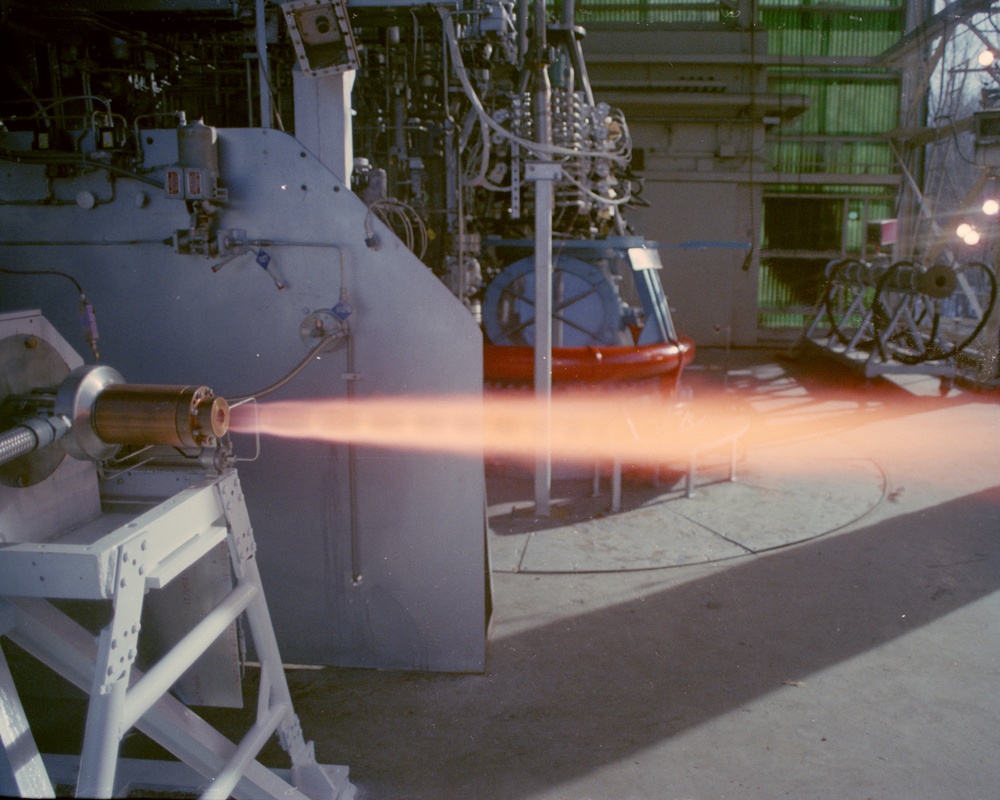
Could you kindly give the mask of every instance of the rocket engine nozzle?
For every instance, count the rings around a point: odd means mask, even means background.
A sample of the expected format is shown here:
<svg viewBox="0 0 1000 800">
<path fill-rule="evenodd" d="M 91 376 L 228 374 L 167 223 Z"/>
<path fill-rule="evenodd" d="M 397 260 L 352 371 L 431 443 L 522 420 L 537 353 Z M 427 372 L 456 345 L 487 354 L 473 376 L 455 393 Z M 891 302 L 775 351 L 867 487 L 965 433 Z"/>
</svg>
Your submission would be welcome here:
<svg viewBox="0 0 1000 800">
<path fill-rule="evenodd" d="M 60 439 L 66 452 L 78 459 L 101 460 L 111 457 L 122 445 L 143 446 L 161 445 L 182 448 L 203 448 L 211 446 L 229 430 L 229 406 L 225 399 L 217 396 L 207 386 L 129 385 L 111 366 L 81 366 L 69 374 L 54 393 L 36 392 L 32 399 L 39 412 L 0 435 L 0 465 Z M 9 447 L 2 447 L 9 439 Z"/>
</svg>

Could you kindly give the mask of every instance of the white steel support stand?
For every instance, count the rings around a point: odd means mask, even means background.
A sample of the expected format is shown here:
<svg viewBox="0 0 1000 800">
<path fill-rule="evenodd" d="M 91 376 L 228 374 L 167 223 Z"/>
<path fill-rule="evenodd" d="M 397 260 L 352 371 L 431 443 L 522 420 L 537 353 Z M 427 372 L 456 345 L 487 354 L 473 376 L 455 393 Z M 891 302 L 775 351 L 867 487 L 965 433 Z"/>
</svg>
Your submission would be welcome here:
<svg viewBox="0 0 1000 800">
<path fill-rule="evenodd" d="M 4 749 L 0 753 L 0 769 L 0 794 L 7 796 L 14 794 L 24 797 L 55 798 L 55 792 L 33 737 L 4 654 L 0 649 L 0 714 L 4 723 L 0 726 L 0 741 Z M 13 625 L 13 613 L 5 613 L 4 617 Z M 11 777 L 9 785 L 2 777 L 7 774 Z"/>
<path fill-rule="evenodd" d="M 173 787 L 214 797 L 350 800 L 355 796 L 345 768 L 317 765 L 312 743 L 304 740 L 287 685 L 255 558 L 255 543 L 238 477 L 233 470 L 202 480 L 140 516 L 108 513 L 44 544 L 16 544 L 0 547 L 0 623 L 0 632 L 90 696 L 77 782 L 77 797 L 110 797 L 123 790 L 117 776 L 119 744 L 126 733 L 134 726 L 190 767 L 191 784 Z M 238 744 L 234 744 L 169 693 L 170 688 L 242 613 L 262 664 L 256 721 Z M 236 583 L 231 592 L 144 674 L 133 665 L 139 646 L 140 623 L 144 594 L 165 586 L 222 542 L 227 542 Z M 51 783 L 19 709 L 20 703 L 4 662 L 0 666 L 0 701 L 5 712 L 0 733 L 15 788 L 22 796 L 52 796 Z M 97 638 L 44 598 L 111 600 L 112 618 Z M 275 732 L 291 759 L 291 784 L 256 761 L 257 753 Z M 142 762 L 130 762 L 137 776 L 128 785 L 142 785 Z M 151 780 L 160 762 L 149 762 Z M 0 789 L 11 780 L 0 772 Z"/>
</svg>

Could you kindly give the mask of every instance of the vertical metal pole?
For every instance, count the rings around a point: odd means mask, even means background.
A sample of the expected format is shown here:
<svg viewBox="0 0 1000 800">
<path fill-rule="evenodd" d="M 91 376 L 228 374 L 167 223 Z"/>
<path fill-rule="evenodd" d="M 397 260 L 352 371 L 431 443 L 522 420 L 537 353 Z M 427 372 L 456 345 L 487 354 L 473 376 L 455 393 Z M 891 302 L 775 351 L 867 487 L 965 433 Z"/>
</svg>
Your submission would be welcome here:
<svg viewBox="0 0 1000 800">
<path fill-rule="evenodd" d="M 254 112 L 252 99 L 252 66 L 251 62 L 255 57 L 251 54 L 245 54 L 244 56 L 246 71 L 247 95 L 248 128 L 254 128 Z"/>
<path fill-rule="evenodd" d="M 535 515 L 549 517 L 552 473 L 551 458 L 552 396 L 552 246 L 553 178 L 555 164 L 549 169 L 539 171 L 535 185 L 535 316 L 534 383 L 538 417 L 538 432 L 535 477 Z M 535 42 L 536 50 L 534 111 L 538 142 L 544 146 L 552 143 L 551 94 L 547 65 L 547 57 L 545 0 L 535 0 Z"/>
<path fill-rule="evenodd" d="M 122 727 L 126 696 L 132 665 L 137 655 L 139 626 L 145 589 L 141 568 L 133 561 L 130 566 L 123 547 L 119 555 L 111 620 L 100 634 L 81 753 L 76 797 L 113 797 L 118 758 L 118 751 L 122 736 L 127 732 Z"/>
<path fill-rule="evenodd" d="M 528 45 L 528 11 L 529 5 L 528 0 L 517 0 L 517 38 L 518 66 L 520 70 L 524 68 L 527 55 Z"/>
<path fill-rule="evenodd" d="M 112 797 L 114 793 L 114 783 L 117 767 L 117 759 L 122 733 L 119 728 L 119 721 L 122 715 L 126 697 L 127 681 L 117 681 L 106 694 L 93 693 L 89 705 L 80 763 L 76 797 Z"/>
<path fill-rule="evenodd" d="M 361 546 L 359 525 L 358 482 L 356 459 L 356 446 L 352 441 L 347 444 L 348 460 L 350 535 L 352 581 L 354 585 L 360 584 L 363 579 L 361 560 Z M 354 348 L 353 334 L 348 333 L 347 348 L 347 373 L 345 374 L 348 405 L 353 402 L 355 394 L 355 382 L 359 377 L 355 371 Z"/>
<path fill-rule="evenodd" d="M 575 24 L 575 0 L 563 0 L 562 7 L 561 22 L 565 27 L 570 28 Z"/>
<path fill-rule="evenodd" d="M 551 463 L 552 383 L 551 363 L 552 351 L 552 179 L 540 178 L 535 183 L 535 306 L 534 382 L 537 406 L 538 426 L 535 477 L 535 515 L 549 516 L 552 472 Z"/>
<path fill-rule="evenodd" d="M 259 92 L 261 125 L 264 129 L 272 127 L 272 114 L 269 79 L 269 67 L 267 53 L 265 6 L 267 0 L 256 0 L 255 6 L 256 24 L 256 47 L 258 55 Z"/>
<path fill-rule="evenodd" d="M 918 257 L 920 246 L 918 238 L 925 217 L 933 223 L 933 218 L 925 204 L 921 187 L 924 183 L 928 161 L 925 149 L 921 147 L 907 148 L 905 155 L 899 152 L 893 142 L 892 149 L 907 181 L 900 191 L 899 199 L 897 239 L 892 248 L 892 260 Z M 900 70 L 900 90 L 896 125 L 901 128 L 930 125 L 929 102 L 929 88 L 931 80 L 924 76 L 920 64 L 934 63 L 930 60 L 934 41 L 930 39 L 921 42 L 919 49 Z M 934 14 L 934 0 L 919 0 L 905 4 L 905 33 L 911 33 Z M 928 259 L 935 257 L 924 250 L 923 263 L 934 263 Z M 946 36 L 938 45 L 943 46 Z"/>
</svg>

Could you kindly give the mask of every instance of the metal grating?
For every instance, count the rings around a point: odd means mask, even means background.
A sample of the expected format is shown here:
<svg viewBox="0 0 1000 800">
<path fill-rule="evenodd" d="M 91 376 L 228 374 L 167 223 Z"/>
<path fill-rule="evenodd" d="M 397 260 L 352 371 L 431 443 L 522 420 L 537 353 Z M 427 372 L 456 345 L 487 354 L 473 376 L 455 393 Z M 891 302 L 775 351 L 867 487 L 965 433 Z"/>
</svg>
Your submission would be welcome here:
<svg viewBox="0 0 1000 800">
<path fill-rule="evenodd" d="M 768 141 L 766 145 L 766 164 L 770 171 L 792 175 L 831 173 L 838 175 L 881 176 L 895 175 L 897 171 L 892 152 L 885 141 L 845 138 L 803 137 L 782 137 Z"/>
</svg>

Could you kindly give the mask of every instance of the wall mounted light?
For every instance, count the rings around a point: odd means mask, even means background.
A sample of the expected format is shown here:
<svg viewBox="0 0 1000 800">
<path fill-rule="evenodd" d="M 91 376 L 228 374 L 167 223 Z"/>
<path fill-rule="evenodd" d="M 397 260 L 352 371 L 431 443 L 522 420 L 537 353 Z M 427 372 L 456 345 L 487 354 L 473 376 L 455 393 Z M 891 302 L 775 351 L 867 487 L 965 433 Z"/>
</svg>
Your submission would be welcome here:
<svg viewBox="0 0 1000 800">
<path fill-rule="evenodd" d="M 979 232 L 969 223 L 961 223 L 956 229 L 956 235 L 968 245 L 975 245 L 979 243 L 981 236 Z"/>
</svg>

